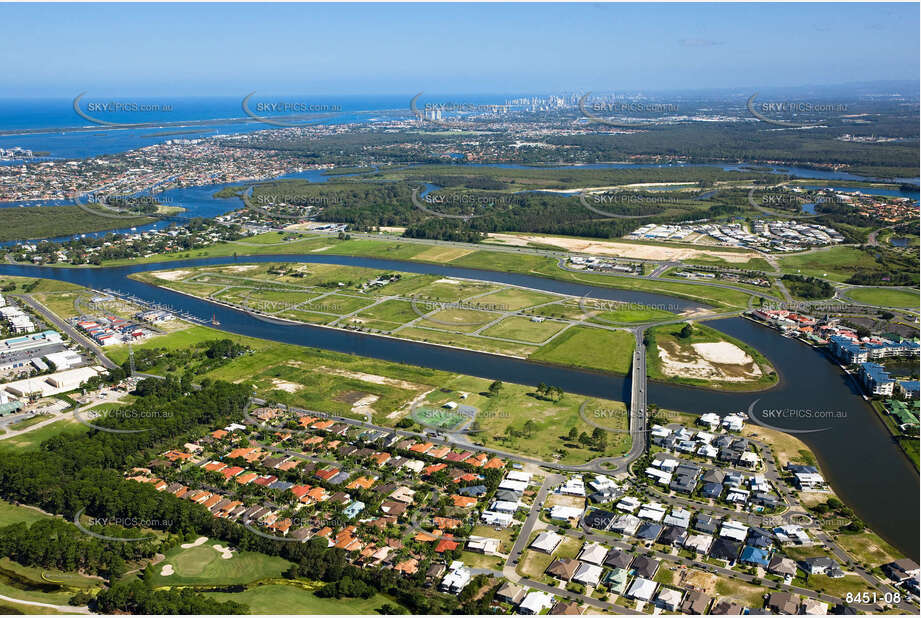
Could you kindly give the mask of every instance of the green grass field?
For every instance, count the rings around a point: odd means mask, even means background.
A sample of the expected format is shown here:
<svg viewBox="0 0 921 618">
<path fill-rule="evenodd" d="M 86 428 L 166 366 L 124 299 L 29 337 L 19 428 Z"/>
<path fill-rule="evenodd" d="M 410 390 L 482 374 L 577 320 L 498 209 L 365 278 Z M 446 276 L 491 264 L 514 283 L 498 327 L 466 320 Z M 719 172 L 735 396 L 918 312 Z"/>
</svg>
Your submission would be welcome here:
<svg viewBox="0 0 921 618">
<path fill-rule="evenodd" d="M 442 387 L 450 391 L 436 390 L 426 396 L 425 404 L 435 409 L 450 400 L 475 407 L 479 410 L 473 424 L 468 425 L 467 429 L 476 430 L 469 437 L 475 443 L 546 460 L 577 464 L 602 456 L 615 456 L 625 453 L 630 448 L 630 436 L 625 432 L 607 432 L 605 449 L 594 449 L 568 437 L 570 430 L 575 429 L 577 436 L 582 433 L 591 434 L 594 428 L 579 417 L 579 409 L 585 402 L 588 418 L 596 410 L 611 411 L 610 418 L 605 418 L 604 425 L 615 429 L 626 430 L 626 408 L 622 402 L 589 398 L 566 394 L 558 402 L 539 399 L 534 388 L 515 384 L 504 384 L 498 395 L 491 397 L 486 394 L 490 381 L 472 377 L 460 376 L 446 382 Z M 459 393 L 467 393 L 468 397 L 462 401 Z M 529 432 L 526 428 L 527 421 L 532 423 Z"/>
<path fill-rule="evenodd" d="M 16 436 L 0 439 L 0 451 L 26 452 L 36 450 L 42 442 L 58 435 L 69 436 L 76 436 L 88 432 L 90 428 L 79 422 L 71 415 L 65 415 L 64 417 L 50 424 Z"/>
<path fill-rule="evenodd" d="M 199 546 L 186 549 L 177 547 L 167 553 L 165 560 L 154 567 L 155 573 L 150 582 L 154 586 L 195 585 L 200 586 L 245 584 L 263 579 L 279 577 L 292 564 L 285 559 L 255 552 L 235 551 L 230 559 L 223 559 L 220 552 L 214 549 L 215 544 L 226 546 L 218 541 L 209 541 Z M 167 564 L 172 565 L 174 570 L 173 575 L 161 576 L 162 567 Z"/>
<path fill-rule="evenodd" d="M 543 342 L 567 326 L 560 322 L 551 321 L 535 322 L 528 318 L 516 316 L 510 316 L 497 324 L 483 331 L 482 334 L 491 337 L 504 338 L 538 344 Z"/>
<path fill-rule="evenodd" d="M 635 339 L 631 333 L 624 331 L 615 331 L 579 326 L 573 326 L 533 354 L 530 359 L 558 364 L 582 367 L 620 374 L 628 374 L 631 365 Z"/>
<path fill-rule="evenodd" d="M 907 308 L 919 310 L 919 292 L 896 289 L 872 288 L 853 288 L 843 292 L 844 295 L 859 302 L 880 306 L 899 308 Z"/>
<path fill-rule="evenodd" d="M 868 253 L 853 247 L 831 247 L 831 248 L 808 253 L 785 256 L 780 259 L 781 270 L 786 273 L 800 274 L 831 279 L 835 281 L 844 282 L 858 269 L 871 270 L 878 270 L 879 266 Z"/>
<path fill-rule="evenodd" d="M 35 521 L 48 518 L 49 516 L 35 509 L 23 506 L 18 506 L 0 499 L 0 527 L 8 526 L 14 523 L 24 522 L 30 524 Z"/>
<path fill-rule="evenodd" d="M 297 585 L 271 584 L 250 588 L 242 592 L 228 593 L 210 592 L 206 595 L 219 602 L 234 601 L 248 605 L 252 614 L 299 615 L 344 615 L 375 614 L 377 609 L 384 605 L 399 606 L 397 602 L 381 594 L 377 594 L 369 599 L 349 598 L 338 599 L 317 597 L 314 593 Z"/>
</svg>

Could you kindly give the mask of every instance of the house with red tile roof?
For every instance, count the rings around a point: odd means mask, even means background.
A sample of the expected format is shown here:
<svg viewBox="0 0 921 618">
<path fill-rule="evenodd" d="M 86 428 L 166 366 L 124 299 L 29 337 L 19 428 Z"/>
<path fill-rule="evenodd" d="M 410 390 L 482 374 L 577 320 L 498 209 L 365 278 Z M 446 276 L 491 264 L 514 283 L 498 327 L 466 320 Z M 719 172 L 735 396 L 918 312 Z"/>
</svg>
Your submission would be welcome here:
<svg viewBox="0 0 921 618">
<path fill-rule="evenodd" d="M 221 440 L 222 439 L 228 435 L 228 434 L 227 430 L 219 429 L 214 431 L 210 434 L 213 438 L 217 440 Z"/>
<path fill-rule="evenodd" d="M 327 481 L 338 474 L 340 470 L 337 468 L 330 468 L 328 469 L 323 469 L 316 472 L 315 475 L 319 478 Z"/>
<path fill-rule="evenodd" d="M 316 430 L 327 430 L 335 424 L 335 421 L 331 420 L 326 420 L 324 421 L 319 421 L 313 424 L 312 428 Z"/>
<path fill-rule="evenodd" d="M 226 478 L 224 479 L 229 479 L 238 475 L 245 471 L 245 469 L 241 467 L 237 466 L 232 466 L 224 469 L 219 472 Z"/>
<path fill-rule="evenodd" d="M 426 442 L 424 443 L 417 443 L 411 446 L 408 450 L 418 453 L 425 454 L 434 447 L 434 444 L 430 442 Z"/>
<path fill-rule="evenodd" d="M 436 473 L 447 468 L 447 464 L 441 463 L 437 464 L 433 464 L 426 467 L 422 471 L 422 475 L 425 476 L 431 475 Z"/>
<path fill-rule="evenodd" d="M 393 569 L 397 571 L 409 575 L 415 574 L 418 570 L 418 560 L 414 558 L 410 558 L 406 560 L 397 564 Z"/>
<path fill-rule="evenodd" d="M 347 485 L 347 489 L 370 489 L 375 483 L 376 479 L 370 477 L 364 476 L 360 476 Z"/>
<path fill-rule="evenodd" d="M 449 538 L 444 538 L 435 546 L 435 552 L 439 553 L 443 553 L 446 551 L 452 551 L 458 549 L 458 543 Z"/>
<path fill-rule="evenodd" d="M 213 472 L 218 472 L 226 468 L 226 464 L 220 462 L 214 461 L 210 462 L 203 466 L 205 470 Z"/>
<path fill-rule="evenodd" d="M 309 485 L 298 485 L 291 487 L 289 491 L 299 500 L 309 492 L 313 488 Z"/>
<path fill-rule="evenodd" d="M 505 462 L 501 459 L 497 457 L 493 457 L 484 465 L 484 469 L 500 469 L 505 467 Z"/>
<path fill-rule="evenodd" d="M 459 453 L 455 452 L 451 452 L 445 456 L 445 460 L 452 462 L 462 462 L 471 457 L 473 453 L 465 450 Z"/>
<path fill-rule="evenodd" d="M 432 457 L 440 459 L 445 457 L 451 451 L 450 447 L 445 446 L 441 446 L 430 450 L 427 454 Z"/>
<path fill-rule="evenodd" d="M 248 484 L 254 481 L 258 478 L 258 474 L 254 472 L 247 472 L 240 475 L 235 479 L 238 484 L 244 485 Z"/>
<path fill-rule="evenodd" d="M 453 529 L 458 527 L 461 525 L 461 521 L 457 519 L 452 518 L 440 517 L 434 517 L 433 520 L 436 526 L 441 529 Z"/>
<path fill-rule="evenodd" d="M 204 507 L 209 509 L 215 505 L 223 499 L 223 497 L 219 495 L 214 495 L 201 503 Z"/>
<path fill-rule="evenodd" d="M 388 462 L 391 458 L 391 454 L 384 452 L 380 452 L 382 453 L 377 453 L 371 456 L 370 459 L 375 462 L 378 466 L 382 466 Z"/>
<path fill-rule="evenodd" d="M 455 507 L 460 508 L 468 508 L 473 506 L 477 503 L 477 499 L 472 497 L 461 496 L 454 493 L 451 497 Z"/>
<path fill-rule="evenodd" d="M 277 469 L 284 471 L 289 471 L 297 467 L 302 461 L 297 459 L 291 459 L 293 460 L 286 461 L 276 466 L 276 470 Z"/>
</svg>

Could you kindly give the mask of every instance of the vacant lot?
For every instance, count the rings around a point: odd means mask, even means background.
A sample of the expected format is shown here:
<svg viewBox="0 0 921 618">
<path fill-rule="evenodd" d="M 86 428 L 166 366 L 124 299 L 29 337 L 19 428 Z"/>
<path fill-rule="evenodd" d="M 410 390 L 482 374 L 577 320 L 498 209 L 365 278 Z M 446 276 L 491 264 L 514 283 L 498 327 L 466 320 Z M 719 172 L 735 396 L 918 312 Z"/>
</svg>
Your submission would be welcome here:
<svg viewBox="0 0 921 618">
<path fill-rule="evenodd" d="M 880 288 L 857 288 L 844 291 L 844 295 L 859 302 L 880 306 L 903 308 L 912 308 L 918 311 L 919 305 L 919 292 L 894 289 L 889 290 Z"/>
<path fill-rule="evenodd" d="M 528 318 L 516 316 L 512 316 L 483 331 L 483 335 L 494 337 L 511 339 L 533 343 L 542 343 L 565 327 L 563 323 L 551 321 L 535 322 Z"/>
<path fill-rule="evenodd" d="M 614 331 L 581 326 L 573 326 L 531 356 L 531 359 L 566 365 L 570 365 L 620 374 L 627 374 L 631 365 L 635 339 L 631 333 L 624 331 Z"/>
</svg>

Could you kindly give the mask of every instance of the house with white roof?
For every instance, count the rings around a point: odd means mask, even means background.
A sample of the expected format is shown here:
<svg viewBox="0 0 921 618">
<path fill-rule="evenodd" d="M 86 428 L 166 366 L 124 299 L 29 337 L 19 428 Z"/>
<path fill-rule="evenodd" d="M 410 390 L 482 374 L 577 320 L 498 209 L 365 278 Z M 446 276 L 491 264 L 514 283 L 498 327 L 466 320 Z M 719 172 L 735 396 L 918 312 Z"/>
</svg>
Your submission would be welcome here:
<svg viewBox="0 0 921 618">
<path fill-rule="evenodd" d="M 740 542 L 744 541 L 747 536 L 748 531 L 748 527 L 738 522 L 726 519 L 722 524 L 719 534 L 719 536 L 732 539 Z"/>
<path fill-rule="evenodd" d="M 637 515 L 641 519 L 645 519 L 657 522 L 661 522 L 665 515 L 665 506 L 654 502 L 650 502 L 642 506 Z"/>
<path fill-rule="evenodd" d="M 712 430 L 720 426 L 721 422 L 721 419 L 719 415 L 714 413 L 705 413 L 700 416 L 697 420 L 698 423 L 707 426 Z"/>
<path fill-rule="evenodd" d="M 573 519 L 577 519 L 581 517 L 584 509 L 577 507 L 573 507 L 561 505 L 554 505 L 548 509 L 550 519 L 558 521 L 567 521 Z"/>
<path fill-rule="evenodd" d="M 584 543 L 578 558 L 580 561 L 598 565 L 602 564 L 610 549 L 596 542 Z"/>
<path fill-rule="evenodd" d="M 552 608 L 554 596 L 548 593 L 540 591 L 531 591 L 519 605 L 518 610 L 519 614 L 532 615 L 540 614 L 543 610 Z"/>
<path fill-rule="evenodd" d="M 633 580 L 633 582 L 626 594 L 627 597 L 643 601 L 650 601 L 654 595 L 657 585 L 654 581 L 638 577 Z"/>
<path fill-rule="evenodd" d="M 641 501 L 638 498 L 630 496 L 625 496 L 619 500 L 615 506 L 619 510 L 631 513 L 635 511 L 641 505 Z"/>
<path fill-rule="evenodd" d="M 572 495 L 584 497 L 586 495 L 585 490 L 584 483 L 581 477 L 578 476 L 567 479 L 568 480 L 557 489 L 558 493 L 568 495 Z"/>
<path fill-rule="evenodd" d="M 577 569 L 571 580 L 587 586 L 597 586 L 602 575 L 602 567 L 598 565 L 586 563 L 582 562 Z"/>
<path fill-rule="evenodd" d="M 552 554 L 563 540 L 562 536 L 552 531 L 544 531 L 539 534 L 530 545 L 530 548 L 549 554 Z"/>
</svg>

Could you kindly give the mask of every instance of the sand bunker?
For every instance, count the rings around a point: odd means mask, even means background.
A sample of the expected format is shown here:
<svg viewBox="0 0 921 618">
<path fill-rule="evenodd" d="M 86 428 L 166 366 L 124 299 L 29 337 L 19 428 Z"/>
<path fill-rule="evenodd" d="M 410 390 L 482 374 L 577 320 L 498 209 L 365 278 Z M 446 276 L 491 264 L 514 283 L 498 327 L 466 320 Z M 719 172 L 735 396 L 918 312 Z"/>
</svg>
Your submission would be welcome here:
<svg viewBox="0 0 921 618">
<path fill-rule="evenodd" d="M 187 275 L 192 271 L 184 270 L 173 270 L 171 271 L 159 271 L 152 273 L 155 277 L 164 280 L 170 281 L 174 281 L 183 279 Z"/>
<path fill-rule="evenodd" d="M 198 538 L 193 542 L 179 545 L 183 549 L 188 549 L 196 547 L 201 545 L 208 541 L 208 537 L 203 536 Z"/>
<path fill-rule="evenodd" d="M 162 566 L 160 573 L 161 576 L 169 576 L 174 574 L 174 568 L 171 564 L 166 564 Z"/>
<path fill-rule="evenodd" d="M 221 554 L 221 558 L 226 560 L 232 558 L 232 551 L 230 548 L 226 548 L 218 544 L 216 544 L 212 547 Z"/>
<path fill-rule="evenodd" d="M 757 380 L 763 375 L 761 369 L 751 356 L 735 345 L 727 342 L 701 343 L 693 344 L 690 351 L 674 342 L 666 341 L 658 345 L 658 353 L 662 373 L 667 376 L 728 382 L 741 382 Z"/>
</svg>

